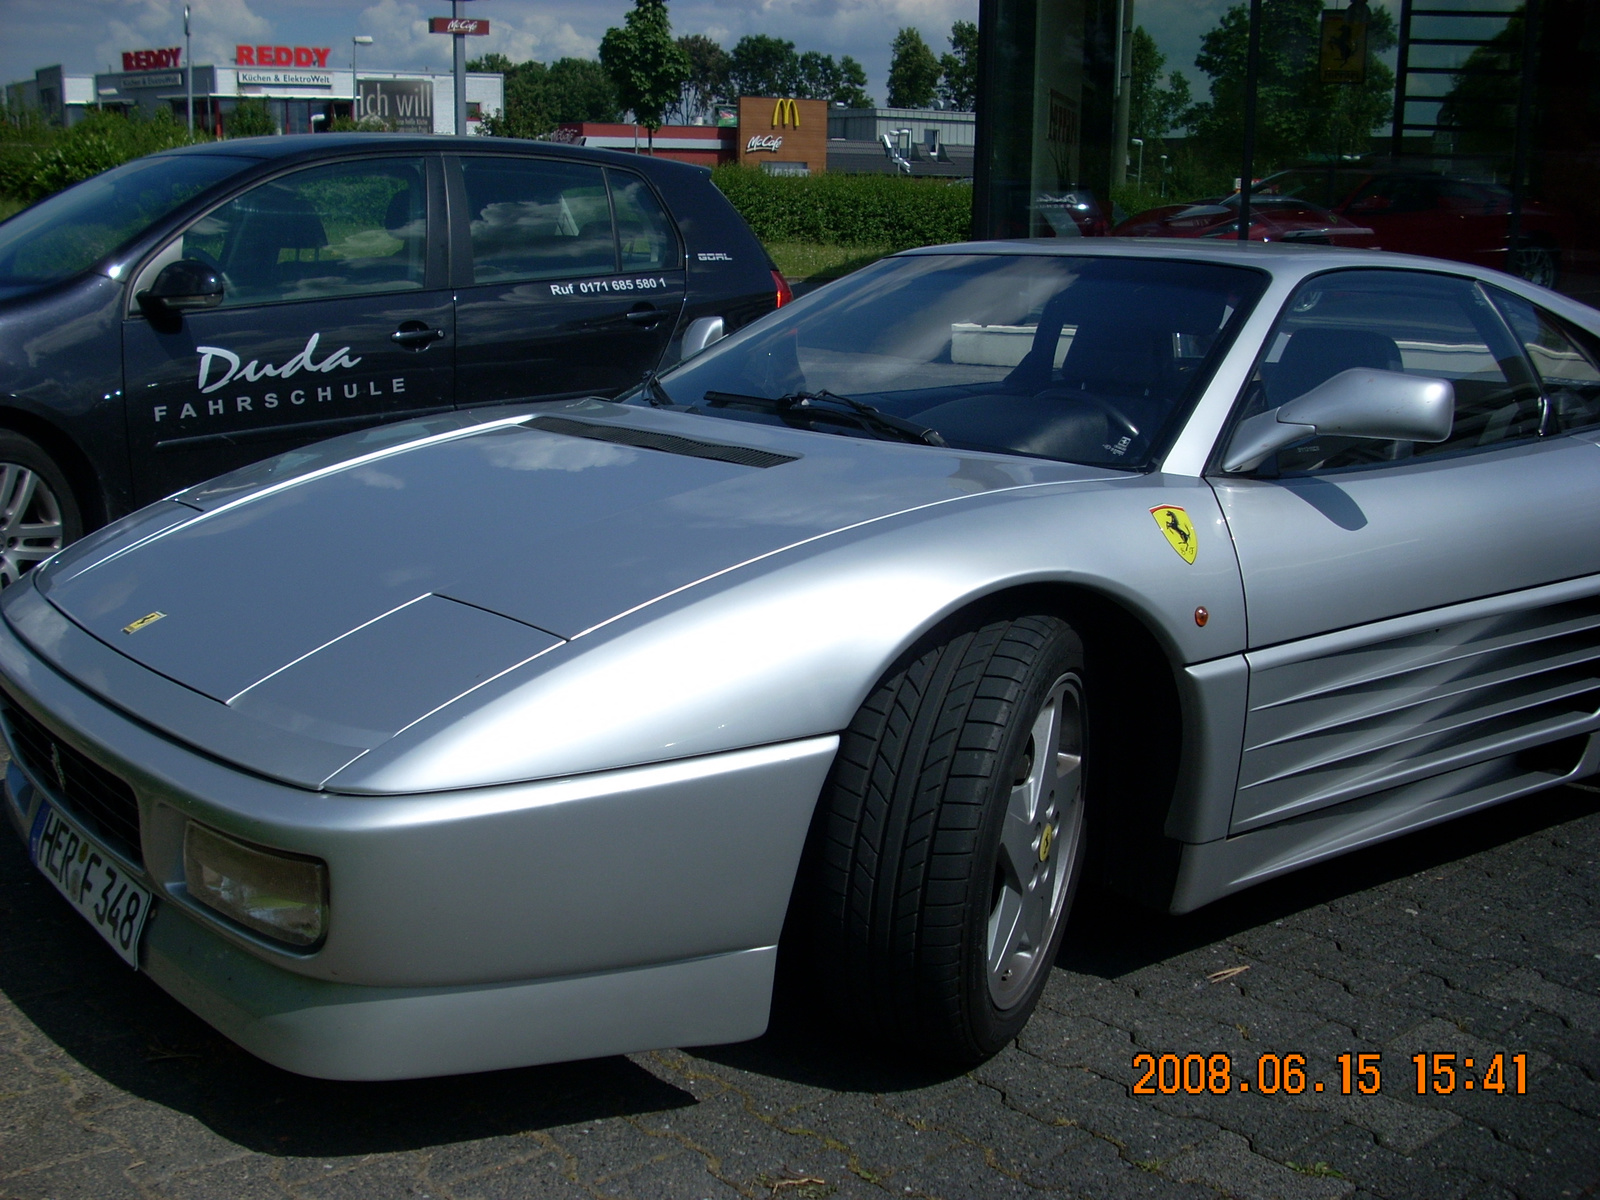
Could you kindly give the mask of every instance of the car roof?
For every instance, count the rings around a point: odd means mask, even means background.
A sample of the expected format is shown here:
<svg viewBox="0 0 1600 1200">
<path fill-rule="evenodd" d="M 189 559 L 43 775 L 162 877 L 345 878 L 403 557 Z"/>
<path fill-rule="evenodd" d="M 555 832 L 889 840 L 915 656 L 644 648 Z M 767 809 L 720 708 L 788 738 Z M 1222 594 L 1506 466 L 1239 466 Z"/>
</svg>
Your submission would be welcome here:
<svg viewBox="0 0 1600 1200">
<path fill-rule="evenodd" d="M 648 171 L 685 171 L 708 175 L 707 168 L 663 158 L 545 141 L 479 136 L 376 133 L 332 133 L 265 136 L 223 140 L 160 151 L 162 155 L 219 155 L 280 162 L 313 160 L 354 150 L 399 153 L 420 152 L 526 154 L 631 167 Z"/>
</svg>

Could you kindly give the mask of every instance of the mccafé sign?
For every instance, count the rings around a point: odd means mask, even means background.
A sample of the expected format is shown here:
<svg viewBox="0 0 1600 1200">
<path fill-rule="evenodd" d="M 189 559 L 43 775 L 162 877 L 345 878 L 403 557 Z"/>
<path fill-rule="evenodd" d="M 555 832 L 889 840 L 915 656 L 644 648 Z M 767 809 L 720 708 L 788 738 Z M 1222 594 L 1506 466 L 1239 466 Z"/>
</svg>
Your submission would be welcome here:
<svg viewBox="0 0 1600 1200">
<path fill-rule="evenodd" d="M 741 162 L 754 165 L 791 164 L 788 168 L 776 167 L 779 173 L 820 173 L 826 169 L 827 133 L 827 102 L 780 97 L 747 97 L 738 99 L 738 155 Z"/>
<path fill-rule="evenodd" d="M 326 67 L 331 47 L 252 45 L 238 44 L 236 48 L 236 63 L 240 66 L 281 67 Z"/>
<path fill-rule="evenodd" d="M 429 33 L 477 36 L 489 35 L 491 23 L 486 19 L 455 18 L 449 17 L 434 17 L 429 19 Z"/>
<path fill-rule="evenodd" d="M 153 49 L 125 52 L 121 54 L 123 72 L 129 72 L 177 68 L 180 64 L 182 50 L 181 46 L 164 49 Z"/>
</svg>

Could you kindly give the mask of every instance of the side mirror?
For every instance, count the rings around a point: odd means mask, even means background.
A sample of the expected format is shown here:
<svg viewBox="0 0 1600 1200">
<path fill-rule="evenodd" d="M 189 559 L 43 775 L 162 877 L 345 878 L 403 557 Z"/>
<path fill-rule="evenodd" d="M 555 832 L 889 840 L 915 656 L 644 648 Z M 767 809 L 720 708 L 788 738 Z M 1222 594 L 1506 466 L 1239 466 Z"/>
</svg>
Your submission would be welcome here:
<svg viewBox="0 0 1600 1200">
<path fill-rule="evenodd" d="M 149 289 L 138 293 L 136 300 L 148 315 L 153 308 L 164 314 L 215 307 L 224 297 L 224 285 L 216 270 L 196 260 L 181 259 L 170 263 L 159 272 Z"/>
<path fill-rule="evenodd" d="M 1250 417 L 1237 427 L 1222 464 L 1229 473 L 1253 470 L 1272 453 L 1299 440 L 1318 434 L 1431 443 L 1447 440 L 1453 428 L 1454 394 L 1450 381 L 1368 368 L 1354 368 L 1345 370 L 1279 408 Z"/>
<path fill-rule="evenodd" d="M 723 316 L 700 317 L 691 322 L 683 335 L 680 361 L 691 358 L 725 336 L 725 322 Z"/>
</svg>

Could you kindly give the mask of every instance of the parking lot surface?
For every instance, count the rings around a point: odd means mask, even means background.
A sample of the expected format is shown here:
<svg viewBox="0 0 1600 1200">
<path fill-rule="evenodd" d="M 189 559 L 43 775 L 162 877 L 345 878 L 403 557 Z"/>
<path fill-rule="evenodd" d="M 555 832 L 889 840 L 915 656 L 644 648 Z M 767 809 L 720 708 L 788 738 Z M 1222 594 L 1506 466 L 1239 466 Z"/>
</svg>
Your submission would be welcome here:
<svg viewBox="0 0 1600 1200">
<path fill-rule="evenodd" d="M 1600 1196 L 1600 791 L 1568 787 L 1400 840 L 1258 888 L 1181 919 L 1139 913 L 1101 892 L 1084 893 L 1042 1006 L 1019 1041 L 973 1073 L 952 1076 L 898 1067 L 818 1024 L 798 1001 L 784 1005 L 765 1039 L 742 1045 L 669 1051 L 466 1077 L 380 1085 L 323 1083 L 286 1074 L 250 1058 L 122 964 L 32 869 L 14 836 L 0 837 L 0 1198 L 21 1198 L 546 1197 L 1000 1197 L 1037 1195 L 1334 1200 L 1341 1197 L 1490 1198 Z"/>
</svg>

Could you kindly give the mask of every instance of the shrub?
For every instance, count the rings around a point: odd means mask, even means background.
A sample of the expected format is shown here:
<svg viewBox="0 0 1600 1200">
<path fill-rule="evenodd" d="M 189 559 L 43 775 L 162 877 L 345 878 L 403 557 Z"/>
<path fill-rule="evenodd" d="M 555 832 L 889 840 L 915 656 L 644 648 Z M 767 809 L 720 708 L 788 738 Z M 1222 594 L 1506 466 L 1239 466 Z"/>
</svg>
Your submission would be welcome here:
<svg viewBox="0 0 1600 1200">
<path fill-rule="evenodd" d="M 248 98 L 238 102 L 234 110 L 225 117 L 225 128 L 229 138 L 276 135 L 278 128 L 265 102 L 258 98 Z"/>
<path fill-rule="evenodd" d="M 69 129 L 28 122 L 0 125 L 5 131 L 0 137 L 0 193 L 30 203 L 137 157 L 208 138 L 200 133 L 192 135 L 165 109 L 147 121 L 109 112 L 93 112 Z"/>
<path fill-rule="evenodd" d="M 972 187 L 963 182 L 889 175 L 856 175 L 829 173 L 813 176 L 773 176 L 753 168 L 732 165 L 716 168 L 712 179 L 763 242 L 806 242 L 854 246 L 887 247 L 890 251 L 965 240 L 970 236 Z"/>
</svg>

